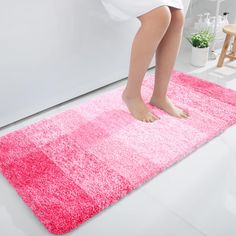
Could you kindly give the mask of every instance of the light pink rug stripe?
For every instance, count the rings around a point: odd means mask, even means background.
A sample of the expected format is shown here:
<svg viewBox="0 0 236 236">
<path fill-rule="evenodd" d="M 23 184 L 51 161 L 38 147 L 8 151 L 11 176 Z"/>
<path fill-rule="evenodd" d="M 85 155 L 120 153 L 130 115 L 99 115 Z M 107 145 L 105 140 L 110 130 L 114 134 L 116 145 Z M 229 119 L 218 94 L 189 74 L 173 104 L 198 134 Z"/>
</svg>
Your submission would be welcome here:
<svg viewBox="0 0 236 236">
<path fill-rule="evenodd" d="M 0 138 L 0 171 L 18 193 L 49 232 L 57 234 L 67 233 L 112 204 L 162 171 L 181 160 L 202 145 L 221 133 L 227 128 L 236 123 L 236 91 L 230 90 L 223 87 L 177 71 L 173 71 L 168 92 L 169 96 L 174 102 L 178 106 L 188 110 L 190 116 L 186 119 L 179 119 L 172 117 L 148 103 L 151 96 L 154 83 L 154 75 L 146 76 L 142 88 L 142 94 L 145 102 L 152 112 L 159 116 L 160 120 L 153 123 L 146 123 L 136 120 L 131 116 L 121 98 L 124 86 L 94 98 L 87 102 L 76 107 L 71 108 L 1 137 Z"/>
</svg>

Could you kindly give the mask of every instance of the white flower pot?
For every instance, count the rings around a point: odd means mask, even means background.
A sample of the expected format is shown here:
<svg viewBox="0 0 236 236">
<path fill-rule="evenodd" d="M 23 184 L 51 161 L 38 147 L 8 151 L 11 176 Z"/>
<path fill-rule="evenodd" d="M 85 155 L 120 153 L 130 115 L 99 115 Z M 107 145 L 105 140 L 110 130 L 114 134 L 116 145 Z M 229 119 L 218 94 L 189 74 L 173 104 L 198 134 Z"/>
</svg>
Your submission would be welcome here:
<svg viewBox="0 0 236 236">
<path fill-rule="evenodd" d="M 208 60 L 209 51 L 209 47 L 205 48 L 200 48 L 194 47 L 192 46 L 191 63 L 192 65 L 197 67 L 201 67 L 205 66 Z"/>
</svg>

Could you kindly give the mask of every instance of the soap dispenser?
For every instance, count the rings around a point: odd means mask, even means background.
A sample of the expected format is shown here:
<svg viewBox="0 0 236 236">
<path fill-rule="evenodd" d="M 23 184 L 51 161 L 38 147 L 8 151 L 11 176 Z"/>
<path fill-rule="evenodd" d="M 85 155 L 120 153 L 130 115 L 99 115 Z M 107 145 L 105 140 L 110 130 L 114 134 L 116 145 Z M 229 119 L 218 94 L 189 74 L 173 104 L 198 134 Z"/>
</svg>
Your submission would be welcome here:
<svg viewBox="0 0 236 236">
<path fill-rule="evenodd" d="M 224 26 L 228 24 L 229 24 L 228 17 L 229 12 L 228 14 L 228 12 L 224 12 L 222 18 L 221 23 L 219 27 L 220 37 L 222 39 L 224 39 L 225 35 L 223 31 Z"/>
<path fill-rule="evenodd" d="M 224 12 L 223 15 L 223 26 L 227 25 L 228 24 L 229 24 L 228 18 L 229 12 Z"/>
</svg>

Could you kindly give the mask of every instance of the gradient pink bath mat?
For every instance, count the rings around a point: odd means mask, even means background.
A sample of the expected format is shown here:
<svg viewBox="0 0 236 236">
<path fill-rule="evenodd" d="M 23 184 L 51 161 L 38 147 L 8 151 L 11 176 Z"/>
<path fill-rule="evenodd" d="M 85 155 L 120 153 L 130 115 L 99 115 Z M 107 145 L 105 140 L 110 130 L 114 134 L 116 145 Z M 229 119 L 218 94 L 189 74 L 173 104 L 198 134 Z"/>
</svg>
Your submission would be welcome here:
<svg viewBox="0 0 236 236">
<path fill-rule="evenodd" d="M 50 117 L 10 133 L 0 138 L 0 171 L 14 188 L 46 228 L 51 232 L 57 234 L 66 233 L 78 226 L 170 166 L 184 158 L 190 153 L 222 132 L 228 127 L 236 123 L 236 91 L 231 90 L 180 72 L 173 71 L 172 78 L 168 92 L 170 97 L 176 105 L 188 110 L 190 115 L 188 119 L 179 119 L 170 116 L 150 105 L 149 107 L 160 119 L 153 123 L 145 123 L 132 118 L 121 99 L 121 95 L 124 86 L 95 98 L 86 103 Z M 142 94 L 147 104 L 151 95 L 154 82 L 154 74 L 145 78 L 142 88 Z"/>
</svg>

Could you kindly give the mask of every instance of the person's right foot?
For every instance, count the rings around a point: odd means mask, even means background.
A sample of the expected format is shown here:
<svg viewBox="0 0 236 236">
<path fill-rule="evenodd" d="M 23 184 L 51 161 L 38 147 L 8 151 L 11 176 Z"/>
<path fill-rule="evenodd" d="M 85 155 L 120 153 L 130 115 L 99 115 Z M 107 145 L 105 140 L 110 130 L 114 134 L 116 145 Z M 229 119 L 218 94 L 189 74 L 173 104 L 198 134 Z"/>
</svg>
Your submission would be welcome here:
<svg viewBox="0 0 236 236">
<path fill-rule="evenodd" d="M 156 97 L 152 97 L 150 101 L 150 104 L 159 108 L 163 110 L 173 116 L 180 118 L 186 118 L 188 117 L 188 113 L 185 111 L 179 108 L 173 104 L 171 100 L 167 97 L 166 97 L 163 99 L 159 99 Z"/>
<path fill-rule="evenodd" d="M 132 116 L 136 119 L 145 122 L 153 122 L 159 118 L 152 114 L 146 106 L 142 99 L 137 97 L 131 97 L 124 92 L 126 91 L 123 91 L 122 95 L 122 99 L 125 103 Z"/>
</svg>

